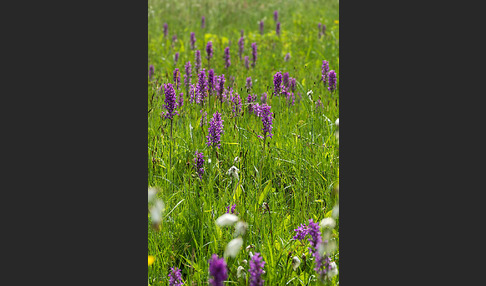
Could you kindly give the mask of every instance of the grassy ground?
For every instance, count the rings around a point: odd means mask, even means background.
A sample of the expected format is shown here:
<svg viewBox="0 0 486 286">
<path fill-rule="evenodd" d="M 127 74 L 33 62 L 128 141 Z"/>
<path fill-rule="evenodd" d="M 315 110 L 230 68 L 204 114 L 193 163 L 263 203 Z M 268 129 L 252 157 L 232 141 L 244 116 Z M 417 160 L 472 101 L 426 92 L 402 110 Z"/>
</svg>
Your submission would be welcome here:
<svg viewBox="0 0 486 286">
<path fill-rule="evenodd" d="M 253 244 L 252 253 L 260 252 L 265 263 L 264 285 L 297 285 L 315 285 L 320 282 L 315 278 L 314 261 L 309 253 L 307 240 L 293 241 L 294 229 L 312 219 L 317 222 L 329 216 L 338 199 L 339 153 L 335 122 L 339 117 L 339 92 L 330 93 L 320 80 L 322 60 L 328 60 L 330 69 L 336 71 L 339 85 L 339 46 L 338 1 L 162 1 L 148 0 L 148 64 L 155 67 L 154 77 L 148 81 L 148 185 L 160 189 L 157 195 L 165 204 L 160 227 L 153 229 L 149 215 L 148 232 L 148 254 L 156 258 L 148 268 L 149 285 L 168 285 L 169 267 L 180 267 L 185 285 L 199 285 L 209 283 L 208 261 L 213 253 L 222 258 L 226 246 L 233 238 L 233 227 L 217 227 L 215 220 L 226 212 L 226 207 L 235 204 L 239 219 L 249 223 L 242 250 L 234 257 L 226 257 L 228 272 L 227 284 L 248 285 L 248 281 L 236 277 L 236 270 L 240 264 L 248 271 L 249 252 L 244 249 Z M 193 71 L 192 82 L 197 80 L 194 69 L 195 51 L 191 49 L 189 40 L 191 31 L 196 35 L 196 49 L 201 50 L 202 68 L 208 69 L 205 47 L 208 41 L 213 41 L 214 55 L 209 64 L 217 76 L 224 73 L 227 87 L 231 76 L 235 78 L 235 91 L 240 95 L 243 105 L 243 114 L 233 118 L 232 107 L 226 101 L 222 106 L 213 98 L 202 106 L 190 103 L 181 76 L 184 104 L 173 121 L 173 140 L 170 135 L 171 123 L 159 115 L 164 111 L 164 93 L 159 91 L 161 84 L 173 82 L 173 70 L 178 67 L 183 75 L 186 61 L 191 61 Z M 263 92 L 267 92 L 269 104 L 274 115 L 272 137 L 266 139 L 266 147 L 260 137 L 263 122 L 247 110 L 246 101 L 248 94 L 245 85 L 247 77 L 251 77 L 253 84 L 250 94 L 257 94 L 258 103 Z M 221 137 L 221 150 L 206 146 L 207 124 L 200 127 L 201 109 L 207 112 L 208 123 L 215 111 L 222 113 L 224 133 Z M 279 71 L 296 79 L 295 105 L 289 104 L 285 97 L 272 95 L 274 74 Z M 245 37 L 244 56 L 251 58 L 251 43 L 256 42 L 258 47 L 258 57 L 255 68 L 246 69 L 238 54 L 238 41 L 242 29 Z M 194 171 L 195 151 L 203 152 L 205 173 L 200 180 Z M 338 246 L 330 258 L 339 265 L 339 223 L 338 219 L 330 237 Z M 230 47 L 231 67 L 224 69 L 223 51 L 226 45 Z M 281 36 L 276 35 L 273 13 L 277 9 L 279 13 Z M 300 256 L 302 263 L 295 272 L 291 266 L 292 256 Z M 239 181 L 226 173 L 233 165 L 239 169 Z M 327 26 L 325 36 L 318 37 L 318 22 Z M 264 35 L 259 35 L 259 20 L 264 20 Z M 168 23 L 168 37 L 163 36 L 163 23 Z M 201 15 L 206 17 L 206 28 L 201 28 Z M 335 285 L 339 279 L 338 274 L 328 283 Z M 174 55 L 178 51 L 180 55 L 178 62 L 174 65 Z M 323 108 L 315 106 L 318 99 L 322 100 Z M 291 58 L 287 63 L 283 58 L 288 52 Z M 172 45 L 172 35 L 177 35 L 177 41 Z M 307 94 L 309 90 L 314 91 L 310 100 Z"/>
</svg>

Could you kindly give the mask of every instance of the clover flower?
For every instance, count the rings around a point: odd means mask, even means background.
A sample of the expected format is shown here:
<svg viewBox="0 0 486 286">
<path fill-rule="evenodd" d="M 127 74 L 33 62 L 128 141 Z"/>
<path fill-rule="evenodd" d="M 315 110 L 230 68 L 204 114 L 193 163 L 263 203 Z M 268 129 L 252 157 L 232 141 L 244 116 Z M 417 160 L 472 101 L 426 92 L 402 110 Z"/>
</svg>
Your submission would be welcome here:
<svg viewBox="0 0 486 286">
<path fill-rule="evenodd" d="M 213 254 L 211 258 L 208 262 L 209 262 L 209 271 L 210 275 L 214 278 L 210 278 L 209 283 L 213 286 L 224 286 L 223 281 L 225 281 L 228 277 L 227 270 L 227 266 L 224 260 L 224 258 L 218 258 L 218 255 L 214 254 Z"/>
<path fill-rule="evenodd" d="M 209 128 L 208 133 L 206 137 L 208 141 L 206 142 L 207 146 L 211 146 L 216 147 L 219 149 L 221 145 L 220 142 L 220 138 L 221 134 L 224 134 L 223 125 L 223 121 L 221 117 L 221 115 L 217 110 L 217 112 L 213 114 L 213 118 L 211 119 Z"/>
<path fill-rule="evenodd" d="M 250 267 L 249 271 L 250 275 L 250 286 L 261 286 L 265 283 L 261 276 L 263 274 L 263 270 L 265 263 L 262 258 L 260 254 L 261 253 L 255 253 L 252 257 L 249 263 Z"/>
</svg>

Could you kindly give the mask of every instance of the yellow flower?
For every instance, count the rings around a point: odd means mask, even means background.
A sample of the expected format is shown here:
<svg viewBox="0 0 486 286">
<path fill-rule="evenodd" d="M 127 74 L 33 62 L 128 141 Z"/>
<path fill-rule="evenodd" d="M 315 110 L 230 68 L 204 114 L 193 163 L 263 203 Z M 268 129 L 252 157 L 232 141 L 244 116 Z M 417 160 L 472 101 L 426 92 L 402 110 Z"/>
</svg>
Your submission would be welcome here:
<svg viewBox="0 0 486 286">
<path fill-rule="evenodd" d="M 334 22 L 335 24 L 339 24 L 339 20 L 335 20 Z"/>
<path fill-rule="evenodd" d="M 148 259 L 148 266 L 152 265 L 155 259 L 154 256 L 150 256 L 149 254 Z"/>
</svg>

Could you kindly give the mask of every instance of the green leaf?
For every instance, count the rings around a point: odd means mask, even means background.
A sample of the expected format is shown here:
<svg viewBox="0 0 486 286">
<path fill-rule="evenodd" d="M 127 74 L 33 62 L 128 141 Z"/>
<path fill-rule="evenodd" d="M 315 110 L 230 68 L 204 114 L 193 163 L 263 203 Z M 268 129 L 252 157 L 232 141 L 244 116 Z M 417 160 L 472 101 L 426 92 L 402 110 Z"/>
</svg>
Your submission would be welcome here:
<svg viewBox="0 0 486 286">
<path fill-rule="evenodd" d="M 266 187 L 264 189 L 262 193 L 260 194 L 258 202 L 258 205 L 261 205 L 268 192 L 271 188 L 272 187 L 271 180 L 270 180 Z"/>
</svg>

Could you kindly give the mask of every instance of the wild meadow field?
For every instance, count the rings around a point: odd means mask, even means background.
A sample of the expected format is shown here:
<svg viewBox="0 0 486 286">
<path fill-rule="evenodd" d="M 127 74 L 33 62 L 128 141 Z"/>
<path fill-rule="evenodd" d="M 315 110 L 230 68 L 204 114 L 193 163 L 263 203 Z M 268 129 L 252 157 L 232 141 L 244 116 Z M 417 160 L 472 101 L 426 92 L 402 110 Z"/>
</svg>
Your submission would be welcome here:
<svg viewBox="0 0 486 286">
<path fill-rule="evenodd" d="M 339 285 L 339 0 L 299 1 L 148 0 L 148 95 L 148 285 Z"/>
</svg>

